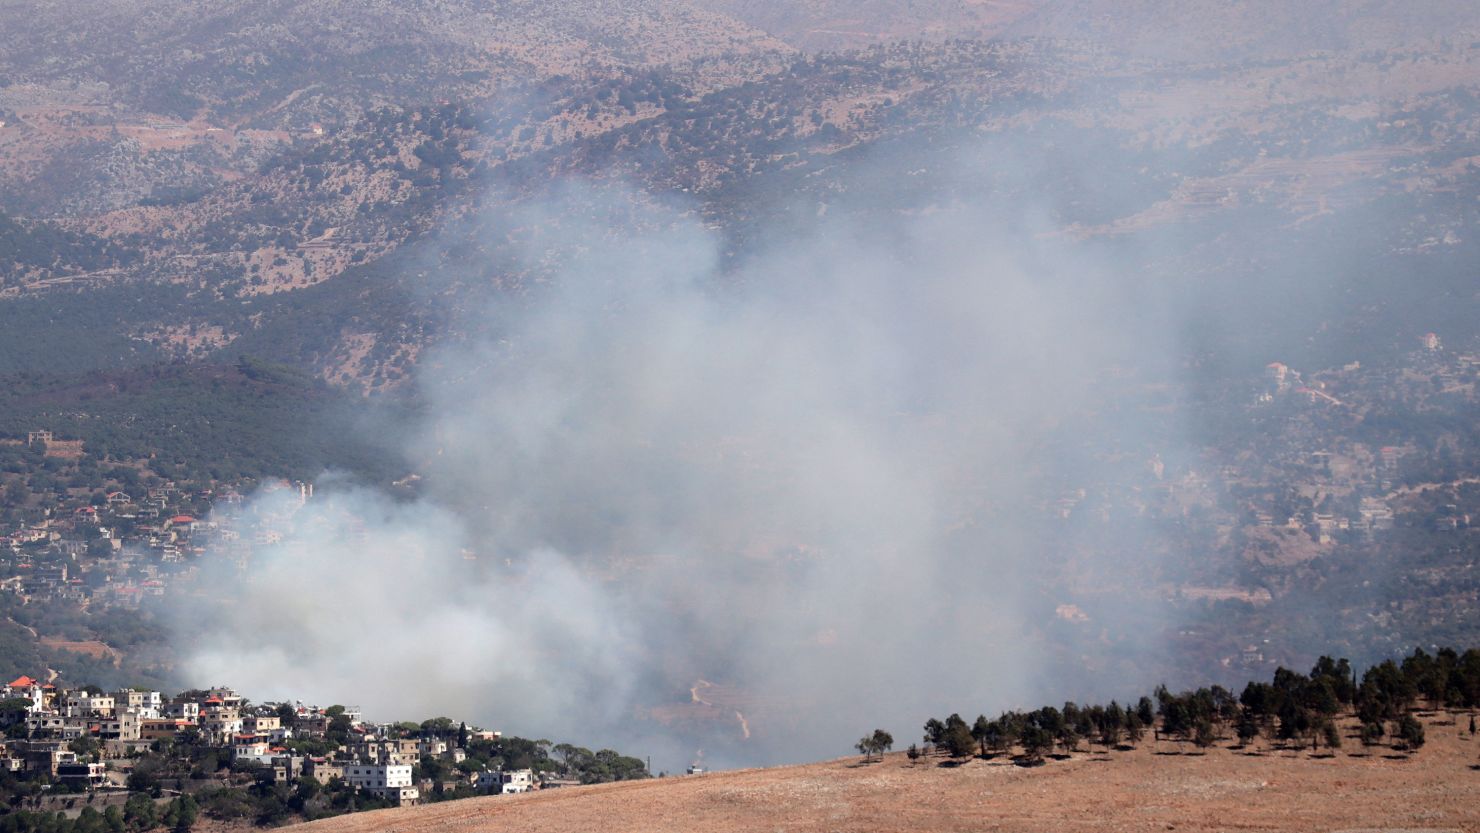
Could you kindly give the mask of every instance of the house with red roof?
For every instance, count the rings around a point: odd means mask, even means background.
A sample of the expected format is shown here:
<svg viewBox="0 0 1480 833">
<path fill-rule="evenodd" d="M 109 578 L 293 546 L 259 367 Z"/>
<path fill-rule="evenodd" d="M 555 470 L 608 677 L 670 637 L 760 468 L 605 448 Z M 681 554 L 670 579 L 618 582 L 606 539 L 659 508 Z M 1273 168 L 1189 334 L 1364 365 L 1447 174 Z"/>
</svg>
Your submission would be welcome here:
<svg viewBox="0 0 1480 833">
<path fill-rule="evenodd" d="M 3 699 L 29 699 L 32 703 L 31 712 L 40 711 L 44 706 L 45 702 L 46 687 L 39 681 L 27 675 L 22 675 L 0 689 L 0 694 L 3 694 Z"/>
</svg>

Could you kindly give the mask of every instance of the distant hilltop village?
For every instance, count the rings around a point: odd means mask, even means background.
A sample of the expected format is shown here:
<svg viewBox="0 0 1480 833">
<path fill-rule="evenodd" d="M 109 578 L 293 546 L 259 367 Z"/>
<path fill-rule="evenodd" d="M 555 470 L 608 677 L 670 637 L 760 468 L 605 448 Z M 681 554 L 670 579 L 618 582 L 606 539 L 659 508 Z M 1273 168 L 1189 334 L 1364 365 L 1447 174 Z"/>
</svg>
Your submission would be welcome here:
<svg viewBox="0 0 1480 833">
<path fill-rule="evenodd" d="M 295 702 L 252 704 L 229 687 L 189 690 L 168 698 L 158 691 L 127 688 L 108 693 L 95 686 L 67 689 L 23 675 L 0 689 L 0 726 L 7 738 L 0 753 L 0 771 L 10 775 L 7 785 L 30 784 L 13 794 L 32 797 L 32 809 L 55 809 L 64 796 L 84 791 L 101 797 L 102 804 L 127 802 L 129 794 L 190 795 L 209 811 L 211 801 L 274 799 L 286 810 L 309 818 L 341 812 L 491 794 L 502 794 L 648 776 L 644 762 L 606 750 L 596 752 L 570 745 L 510 738 L 442 717 L 418 723 L 372 723 L 364 720 L 358 707 L 317 707 Z"/>
<path fill-rule="evenodd" d="M 261 509 L 244 515 L 244 497 L 234 489 L 190 490 L 168 481 L 129 492 L 121 490 L 103 491 L 44 507 L 42 516 L 0 536 L 0 563 L 10 570 L 0 577 L 0 589 L 37 601 L 63 600 L 106 607 L 137 608 L 145 598 L 164 595 L 171 582 L 192 578 L 191 562 L 210 548 L 244 564 L 248 548 L 281 542 L 287 517 Z M 277 507 L 287 511 L 308 502 L 314 495 L 314 484 L 282 480 L 266 483 L 261 491 L 294 496 Z M 34 431 L 27 441 L 51 454 L 54 448 L 70 449 L 73 443 L 56 440 L 49 431 Z"/>
</svg>

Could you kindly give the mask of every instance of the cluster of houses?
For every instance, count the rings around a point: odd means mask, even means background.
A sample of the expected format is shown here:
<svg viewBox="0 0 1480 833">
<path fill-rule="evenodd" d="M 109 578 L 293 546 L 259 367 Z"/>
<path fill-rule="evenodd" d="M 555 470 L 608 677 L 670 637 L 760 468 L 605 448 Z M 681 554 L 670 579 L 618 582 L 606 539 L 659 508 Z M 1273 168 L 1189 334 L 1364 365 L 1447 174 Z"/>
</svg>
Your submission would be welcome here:
<svg viewBox="0 0 1480 833">
<path fill-rule="evenodd" d="M 194 559 L 209 550 L 244 561 L 252 546 L 271 544 L 282 539 L 285 519 L 255 507 L 251 514 L 244 513 L 245 499 L 237 492 L 189 492 L 168 481 L 134 494 L 116 490 L 79 505 L 64 504 L 45 509 L 43 516 L 15 529 L 0 532 L 0 591 L 35 600 L 68 600 L 98 609 L 116 606 L 136 609 L 146 598 L 164 596 L 172 583 L 192 578 Z M 301 504 L 312 497 L 312 484 L 283 481 L 266 485 L 264 492 L 280 491 L 292 496 L 286 505 Z"/>
<path fill-rule="evenodd" d="M 94 789 L 123 786 L 135 759 L 152 749 L 157 741 L 192 732 L 234 762 L 246 762 L 271 772 L 275 781 L 289 782 L 305 776 L 326 784 L 336 780 L 401 806 L 419 803 L 423 789 L 471 787 L 481 793 L 506 794 L 566 785 L 567 781 L 537 778 L 531 770 L 485 770 L 471 773 L 452 783 L 417 783 L 414 768 L 426 758 L 458 763 L 466 760 L 466 750 L 438 737 L 394 737 L 390 727 L 364 723 L 356 707 L 341 712 L 350 725 L 350 740 L 332 756 L 294 755 L 283 743 L 291 738 L 326 738 L 335 715 L 316 707 L 293 704 L 291 725 L 284 725 L 282 708 L 276 704 L 248 705 L 235 691 L 223 687 L 185 693 L 166 699 L 160 692 L 129 689 L 106 693 L 95 690 L 64 690 L 25 675 L 0 688 L 0 701 L 24 701 L 25 709 L 11 708 L 0 714 L 7 729 L 24 720 L 26 737 L 8 740 L 0 751 L 0 770 L 46 777 L 55 782 Z M 96 753 L 81 755 L 77 752 L 79 737 L 96 740 Z M 497 740 L 498 732 L 473 731 L 472 739 Z"/>
</svg>

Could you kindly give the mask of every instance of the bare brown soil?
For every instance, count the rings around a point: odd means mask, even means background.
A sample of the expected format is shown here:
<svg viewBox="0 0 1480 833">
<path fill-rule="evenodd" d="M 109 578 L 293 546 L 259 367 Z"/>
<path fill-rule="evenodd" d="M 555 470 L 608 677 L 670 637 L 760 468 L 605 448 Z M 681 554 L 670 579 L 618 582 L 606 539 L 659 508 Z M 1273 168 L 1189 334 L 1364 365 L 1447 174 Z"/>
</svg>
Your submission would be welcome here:
<svg viewBox="0 0 1480 833">
<path fill-rule="evenodd" d="M 1286 751 L 1253 754 L 1221 746 L 1201 755 L 1166 742 L 1123 753 L 1082 753 L 1029 769 L 1005 759 L 974 760 L 955 767 L 936 757 L 913 765 L 899 752 L 866 766 L 857 757 L 815 764 L 546 791 L 519 796 L 482 798 L 336 818 L 305 825 L 306 833 L 342 833 L 446 831 L 633 831 L 979 831 L 1173 830 L 1358 831 L 1480 830 L 1480 741 L 1467 735 L 1468 717 L 1424 717 L 1429 743 L 1411 757 L 1381 746 L 1368 753 L 1352 738 L 1336 754 Z"/>
<path fill-rule="evenodd" d="M 95 659 L 107 658 L 117 662 L 119 657 L 116 650 L 100 641 L 70 641 L 49 637 L 44 637 L 39 641 L 48 648 L 55 650 L 64 650 L 84 654 Z"/>
</svg>

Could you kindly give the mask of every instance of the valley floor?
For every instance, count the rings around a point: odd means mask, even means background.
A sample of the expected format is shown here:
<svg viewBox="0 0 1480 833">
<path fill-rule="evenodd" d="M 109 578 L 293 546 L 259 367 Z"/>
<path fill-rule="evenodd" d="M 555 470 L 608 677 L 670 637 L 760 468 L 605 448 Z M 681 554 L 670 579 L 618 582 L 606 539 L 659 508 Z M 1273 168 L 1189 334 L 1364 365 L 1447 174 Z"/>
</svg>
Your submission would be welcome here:
<svg viewBox="0 0 1480 833">
<path fill-rule="evenodd" d="M 1369 754 L 1352 738 L 1333 756 L 1306 751 L 1251 754 L 1221 746 L 1204 754 L 1180 753 L 1176 744 L 1147 742 L 1138 750 L 1112 754 L 1082 753 L 1035 768 L 1021 768 L 1006 760 L 974 760 L 955 768 L 934 757 L 914 764 L 898 752 L 866 766 L 856 757 L 814 764 L 544 791 L 520 796 L 482 798 L 335 818 L 304 826 L 304 833 L 368 833 L 372 831 L 520 831 L 530 833 L 685 831 L 1007 831 L 1150 830 L 1387 831 L 1480 830 L 1480 739 L 1469 736 L 1466 715 L 1453 724 L 1444 714 L 1424 718 L 1429 743 L 1411 758 L 1379 746 Z"/>
</svg>

